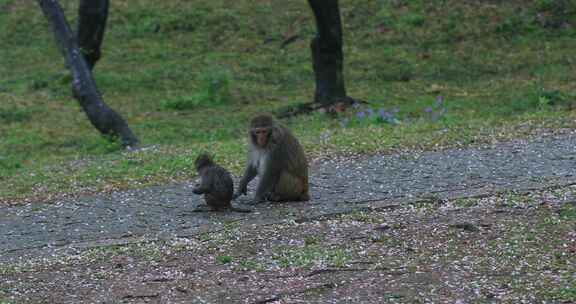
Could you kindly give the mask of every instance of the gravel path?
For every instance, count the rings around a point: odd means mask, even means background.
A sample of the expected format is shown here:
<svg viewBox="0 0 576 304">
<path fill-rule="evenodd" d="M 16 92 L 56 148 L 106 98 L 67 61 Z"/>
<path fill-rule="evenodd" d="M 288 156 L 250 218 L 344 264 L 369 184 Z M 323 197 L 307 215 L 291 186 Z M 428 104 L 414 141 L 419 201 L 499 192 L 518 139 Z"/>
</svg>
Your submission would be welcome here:
<svg viewBox="0 0 576 304">
<path fill-rule="evenodd" d="M 0 206 L 0 260 L 21 258 L 26 254 L 37 254 L 83 247 L 150 239 L 158 239 L 189 235 L 222 228 L 229 221 L 243 221 L 249 224 L 265 224 L 287 219 L 299 219 L 343 212 L 358 208 L 387 206 L 432 196 L 443 197 L 463 197 L 486 194 L 504 190 L 524 190 L 576 183 L 576 134 L 538 139 L 526 142 L 503 143 L 488 147 L 449 150 L 445 151 L 383 156 L 367 156 L 355 160 L 333 159 L 314 164 L 311 171 L 312 201 L 305 203 L 262 204 L 254 207 L 254 212 L 247 214 L 229 212 L 223 213 L 197 213 L 191 212 L 200 201 L 199 197 L 191 193 L 192 184 L 183 184 L 118 192 L 112 194 L 92 196 L 46 204 L 39 203 L 17 206 Z"/>
</svg>

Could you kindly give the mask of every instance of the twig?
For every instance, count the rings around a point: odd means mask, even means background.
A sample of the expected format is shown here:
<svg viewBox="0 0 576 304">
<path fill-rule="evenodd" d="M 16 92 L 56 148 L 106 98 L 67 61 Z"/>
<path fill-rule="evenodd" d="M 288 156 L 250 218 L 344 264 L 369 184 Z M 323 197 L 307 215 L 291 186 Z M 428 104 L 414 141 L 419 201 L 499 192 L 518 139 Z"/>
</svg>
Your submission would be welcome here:
<svg viewBox="0 0 576 304">
<path fill-rule="evenodd" d="M 367 268 L 327 268 L 325 269 L 319 269 L 312 271 L 308 274 L 307 273 L 306 277 L 316 276 L 315 275 L 326 273 L 342 272 L 349 271 L 362 271 L 371 270 Z"/>
<path fill-rule="evenodd" d="M 336 110 L 336 108 L 342 108 L 344 109 L 349 106 L 355 104 L 370 104 L 367 102 L 362 100 L 358 100 L 351 97 L 346 97 L 341 101 L 333 103 L 323 104 L 313 102 L 303 103 L 298 104 L 286 107 L 281 109 L 277 111 L 276 116 L 279 118 L 286 118 L 308 113 L 316 111 L 322 109 L 326 109 L 329 113 L 336 112 L 340 112 L 343 110 Z"/>
<path fill-rule="evenodd" d="M 308 292 L 312 290 L 327 289 L 335 288 L 337 284 L 331 283 L 326 283 L 320 285 L 290 292 L 280 293 L 272 297 L 261 300 L 259 300 L 252 303 L 257 304 L 261 304 L 268 303 L 280 300 L 282 298 L 289 295 L 300 294 Z"/>
</svg>

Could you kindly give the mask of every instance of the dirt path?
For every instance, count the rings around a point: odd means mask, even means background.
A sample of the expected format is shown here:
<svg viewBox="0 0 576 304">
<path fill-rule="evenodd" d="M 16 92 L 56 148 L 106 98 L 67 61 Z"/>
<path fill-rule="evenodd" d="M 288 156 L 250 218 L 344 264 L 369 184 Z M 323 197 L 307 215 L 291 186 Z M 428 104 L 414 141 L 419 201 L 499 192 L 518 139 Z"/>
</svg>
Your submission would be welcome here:
<svg viewBox="0 0 576 304">
<path fill-rule="evenodd" d="M 311 169 L 312 201 L 307 203 L 271 204 L 267 203 L 254 207 L 255 212 L 249 214 L 231 213 L 218 214 L 210 213 L 199 214 L 190 211 L 200 202 L 198 197 L 192 194 L 190 184 L 176 185 L 119 192 L 108 195 L 99 195 L 47 204 L 39 203 L 21 206 L 0 206 L 0 260 L 7 260 L 27 254 L 35 254 L 97 245 L 102 243 L 127 242 L 144 238 L 148 239 L 167 238 L 190 235 L 219 228 L 231 221 L 242 221 L 252 224 L 272 223 L 288 219 L 299 219 L 343 212 L 357 208 L 378 207 L 405 202 L 423 197 L 463 197 L 493 193 L 497 191 L 535 189 L 576 183 L 576 134 L 538 139 L 528 142 L 505 143 L 489 147 L 386 156 L 372 156 L 350 161 L 334 159 L 319 163 Z"/>
</svg>

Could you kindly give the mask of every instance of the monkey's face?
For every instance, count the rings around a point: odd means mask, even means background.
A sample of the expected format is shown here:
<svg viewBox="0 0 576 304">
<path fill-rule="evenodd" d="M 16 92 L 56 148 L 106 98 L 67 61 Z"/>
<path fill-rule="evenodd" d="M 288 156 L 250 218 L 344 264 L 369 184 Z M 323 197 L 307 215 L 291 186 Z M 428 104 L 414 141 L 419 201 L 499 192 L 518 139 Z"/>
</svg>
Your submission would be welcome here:
<svg viewBox="0 0 576 304">
<path fill-rule="evenodd" d="M 269 128 L 254 128 L 251 130 L 253 142 L 259 147 L 262 148 L 266 148 L 270 134 L 270 132 Z"/>
</svg>

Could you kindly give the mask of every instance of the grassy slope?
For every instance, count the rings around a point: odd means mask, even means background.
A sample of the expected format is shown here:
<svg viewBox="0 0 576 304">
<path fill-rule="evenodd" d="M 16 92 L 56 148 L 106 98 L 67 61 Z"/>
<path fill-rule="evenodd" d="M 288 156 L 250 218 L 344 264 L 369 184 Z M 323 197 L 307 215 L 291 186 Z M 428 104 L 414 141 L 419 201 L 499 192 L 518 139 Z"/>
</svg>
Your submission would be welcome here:
<svg viewBox="0 0 576 304">
<path fill-rule="evenodd" d="M 32 2 L 0 0 L 0 41 L 0 149 L 0 201 L 65 192 L 90 191 L 188 179 L 192 176 L 191 163 L 198 150 L 211 149 L 218 160 L 237 171 L 244 157 L 243 129 L 252 113 L 277 109 L 283 105 L 310 100 L 313 92 L 313 79 L 308 44 L 314 32 L 314 20 L 304 1 L 150 1 L 112 1 L 103 58 L 95 70 L 95 77 L 107 103 L 123 115 L 148 149 L 133 153 L 121 153 L 116 146 L 100 138 L 71 97 L 63 63 L 38 7 Z M 345 36 L 345 75 L 350 96 L 370 101 L 375 108 L 400 109 L 396 116 L 404 123 L 395 125 L 353 121 L 342 128 L 340 120 L 330 120 L 318 115 L 302 117 L 287 122 L 301 138 L 308 151 L 316 155 L 338 151 L 369 152 L 461 145 L 524 136 L 545 128 L 574 128 L 574 114 L 562 108 L 549 106 L 550 102 L 568 104 L 575 98 L 576 5 L 566 0 L 565 14 L 546 1 L 507 1 L 500 5 L 488 1 L 400 1 L 342 0 L 341 5 Z M 446 113 L 440 120 L 431 120 L 425 110 L 440 95 L 444 97 Z M 171 110 L 161 106 L 167 103 L 200 99 L 199 106 L 189 110 Z M 215 94 L 222 97 L 222 105 L 208 105 L 202 96 L 210 95 L 210 82 L 220 81 Z M 73 25 L 78 1 L 61 1 Z M 283 48 L 282 40 L 295 34 L 299 39 Z M 541 26 L 560 23 L 560 28 Z"/>
</svg>

